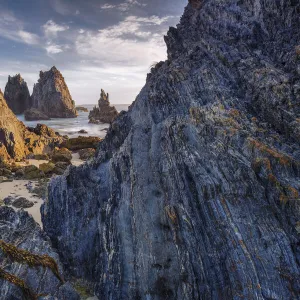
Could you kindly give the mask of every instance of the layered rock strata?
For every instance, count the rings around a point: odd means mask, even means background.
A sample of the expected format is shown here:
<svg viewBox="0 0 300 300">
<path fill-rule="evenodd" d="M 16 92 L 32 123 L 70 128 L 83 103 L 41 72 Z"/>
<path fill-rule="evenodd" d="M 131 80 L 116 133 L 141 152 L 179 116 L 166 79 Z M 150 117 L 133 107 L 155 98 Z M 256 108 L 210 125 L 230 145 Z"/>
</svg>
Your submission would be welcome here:
<svg viewBox="0 0 300 300">
<path fill-rule="evenodd" d="M 112 124 L 105 139 L 99 146 L 94 160 L 77 168 L 72 167 L 61 177 L 52 179 L 48 191 L 49 197 L 43 208 L 43 224 L 70 275 L 90 281 L 99 297 L 106 299 L 298 299 L 300 295 L 299 239 L 300 229 L 300 154 L 299 150 L 300 108 L 300 5 L 298 1 L 251 0 L 247 1 L 211 0 L 201 1 L 191 0 L 177 28 L 171 28 L 165 38 L 168 49 L 168 60 L 157 64 L 148 76 L 146 84 L 127 113 L 122 113 Z"/>
<path fill-rule="evenodd" d="M 65 281 L 61 264 L 57 253 L 53 251 L 49 240 L 32 218 L 25 211 L 15 212 L 12 208 L 6 207 L 0 207 L 0 299 L 30 300 L 35 299 L 40 295 L 39 299 L 45 299 L 78 300 L 81 298 L 69 283 Z"/>
</svg>

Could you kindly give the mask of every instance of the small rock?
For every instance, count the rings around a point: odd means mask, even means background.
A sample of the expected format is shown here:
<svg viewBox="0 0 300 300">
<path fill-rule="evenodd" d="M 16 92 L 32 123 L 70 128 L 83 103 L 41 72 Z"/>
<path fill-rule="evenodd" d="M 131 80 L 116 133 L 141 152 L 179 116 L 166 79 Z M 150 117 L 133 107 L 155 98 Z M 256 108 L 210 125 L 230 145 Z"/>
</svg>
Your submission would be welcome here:
<svg viewBox="0 0 300 300">
<path fill-rule="evenodd" d="M 56 163 L 57 162 L 65 162 L 70 164 L 71 163 L 72 155 L 71 151 L 65 148 L 63 148 L 55 150 L 53 154 L 52 155 L 52 162 Z"/>
<path fill-rule="evenodd" d="M 29 208 L 35 205 L 34 204 L 34 203 L 23 197 L 21 197 L 17 199 L 12 202 L 12 206 L 14 206 L 16 208 Z"/>
<path fill-rule="evenodd" d="M 94 157 L 95 153 L 95 149 L 91 148 L 86 148 L 88 149 L 82 149 L 78 151 L 80 159 L 83 160 L 87 160 L 93 157 Z"/>
<path fill-rule="evenodd" d="M 88 132 L 86 130 L 82 129 L 83 130 L 78 131 L 78 133 L 83 134 L 87 134 Z"/>
<path fill-rule="evenodd" d="M 50 120 L 50 118 L 45 114 L 37 109 L 33 108 L 30 109 L 25 111 L 24 114 L 25 120 L 29 121 L 46 120 Z"/>
<path fill-rule="evenodd" d="M 45 173 L 46 175 L 51 174 L 53 174 L 53 172 L 55 168 L 55 164 L 51 162 L 47 163 L 41 164 L 39 166 L 39 169 Z"/>
<path fill-rule="evenodd" d="M 11 205 L 13 201 L 14 198 L 11 196 L 9 196 L 5 198 L 4 199 L 3 201 L 5 205 Z"/>
</svg>

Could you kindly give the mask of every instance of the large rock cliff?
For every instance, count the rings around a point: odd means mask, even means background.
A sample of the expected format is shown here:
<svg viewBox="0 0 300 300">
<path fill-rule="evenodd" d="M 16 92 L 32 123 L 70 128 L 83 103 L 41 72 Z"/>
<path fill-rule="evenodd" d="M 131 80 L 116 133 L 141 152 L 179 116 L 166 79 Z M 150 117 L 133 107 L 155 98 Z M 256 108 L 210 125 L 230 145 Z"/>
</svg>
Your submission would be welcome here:
<svg viewBox="0 0 300 300">
<path fill-rule="evenodd" d="M 75 102 L 73 101 L 68 88 L 62 75 L 57 69 L 56 67 L 52 67 L 49 71 L 45 72 L 40 71 L 40 77 L 38 83 L 34 85 L 32 97 L 33 103 L 33 107 L 39 110 L 46 115 L 51 118 L 73 118 L 77 116 L 77 114 L 75 106 Z"/>
<path fill-rule="evenodd" d="M 4 96 L 10 109 L 16 114 L 20 114 L 24 113 L 24 111 L 32 107 L 32 102 L 27 85 L 27 84 L 21 76 L 20 74 L 16 74 L 18 75 L 12 77 L 10 76 L 8 77 L 8 81 L 6 85 L 5 90 Z"/>
<path fill-rule="evenodd" d="M 123 113 L 113 122 L 104 141 L 100 144 L 95 160 L 77 168 L 71 167 L 64 176 L 52 179 L 47 203 L 43 207 L 43 226 L 60 254 L 63 264 L 72 276 L 84 278 L 93 283 L 98 297 L 106 299 L 300 299 L 300 245 L 299 241 L 300 227 L 300 153 L 299 148 L 300 120 L 300 2 L 292 0 L 283 1 L 265 0 L 192 0 L 188 5 L 178 27 L 170 29 L 165 39 L 168 47 L 168 60 L 157 65 L 148 76 L 146 84 L 127 113 Z"/>
</svg>

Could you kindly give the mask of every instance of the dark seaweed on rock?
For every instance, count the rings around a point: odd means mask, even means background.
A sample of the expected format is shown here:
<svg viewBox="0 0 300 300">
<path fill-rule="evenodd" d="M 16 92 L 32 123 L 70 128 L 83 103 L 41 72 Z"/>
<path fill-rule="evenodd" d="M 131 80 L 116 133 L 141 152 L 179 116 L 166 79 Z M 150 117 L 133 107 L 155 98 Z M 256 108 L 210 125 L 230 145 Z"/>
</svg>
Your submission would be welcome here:
<svg viewBox="0 0 300 300">
<path fill-rule="evenodd" d="M 168 61 L 157 64 L 148 75 L 146 84 L 127 113 L 121 113 L 112 124 L 105 139 L 99 146 L 94 160 L 78 168 L 71 167 L 64 176 L 52 179 L 48 190 L 49 198 L 43 208 L 43 226 L 58 250 L 69 275 L 90 281 L 99 299 L 300 299 L 299 267 L 300 201 L 300 153 L 299 148 L 300 126 L 300 5 L 299 1 L 249 0 L 244 1 L 214 0 L 191 0 L 177 28 L 171 28 L 165 38 L 168 49 Z"/>
</svg>

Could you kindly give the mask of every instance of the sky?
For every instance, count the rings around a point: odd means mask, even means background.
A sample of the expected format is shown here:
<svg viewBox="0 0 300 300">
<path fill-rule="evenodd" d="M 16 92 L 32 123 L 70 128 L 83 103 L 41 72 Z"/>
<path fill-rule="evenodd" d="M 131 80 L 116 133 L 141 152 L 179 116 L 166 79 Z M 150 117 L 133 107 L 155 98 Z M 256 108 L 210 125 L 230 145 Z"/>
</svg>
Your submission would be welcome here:
<svg viewBox="0 0 300 300">
<path fill-rule="evenodd" d="M 188 1 L 184 0 L 25 0 L 0 0 L 0 88 L 4 91 L 8 76 L 20 73 L 27 83 L 31 94 L 33 86 L 38 80 L 40 70 L 46 71 L 55 65 L 61 72 L 65 79 L 73 98 L 77 104 L 95 104 L 99 98 L 101 87 L 110 94 L 110 102 L 116 104 L 125 104 L 133 102 L 145 83 L 146 77 L 153 63 L 166 59 L 166 47 L 163 38 L 170 26 L 174 26 L 178 23 Z"/>
</svg>

